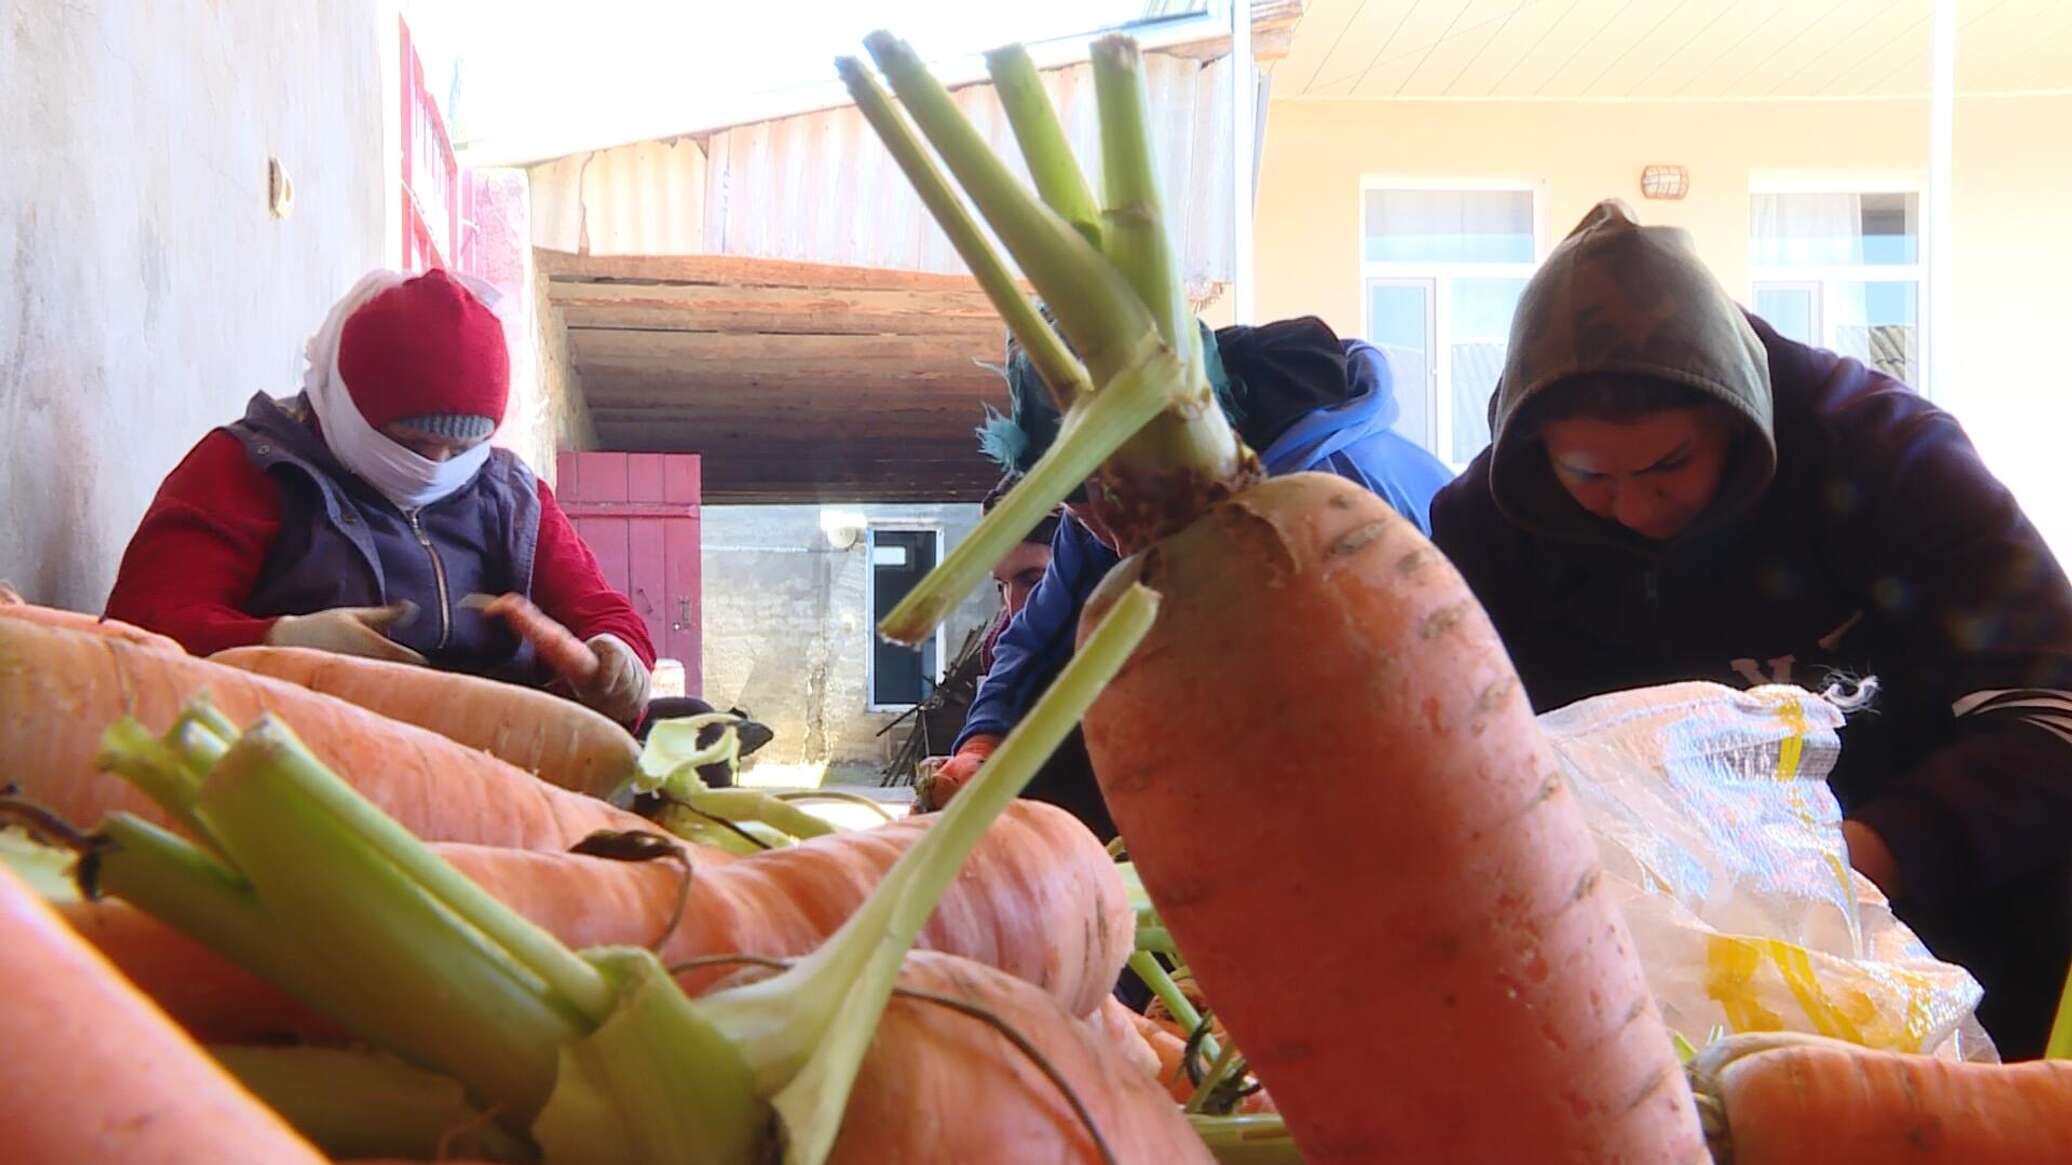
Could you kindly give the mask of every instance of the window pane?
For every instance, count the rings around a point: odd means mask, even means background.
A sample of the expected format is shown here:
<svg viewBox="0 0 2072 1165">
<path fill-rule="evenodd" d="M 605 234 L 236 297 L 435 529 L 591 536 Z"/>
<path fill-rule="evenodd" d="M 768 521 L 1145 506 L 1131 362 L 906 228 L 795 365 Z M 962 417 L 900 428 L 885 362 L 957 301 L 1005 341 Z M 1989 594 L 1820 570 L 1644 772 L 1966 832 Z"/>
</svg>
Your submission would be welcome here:
<svg viewBox="0 0 2072 1165">
<path fill-rule="evenodd" d="M 1816 300 L 1817 290 L 1816 286 L 1758 285 L 1755 291 L 1755 312 L 1785 337 L 1803 343 L 1817 346 L 1822 343 L 1816 325 Z"/>
<path fill-rule="evenodd" d="M 1860 265 L 1905 265 L 1918 261 L 1918 195 L 1910 194 L 1789 193 L 1752 195 L 1751 212 L 1752 258 L 1758 266 Z"/>
<path fill-rule="evenodd" d="M 1829 298 L 1835 318 L 1834 337 L 1836 350 L 1911 385 L 1918 384 L 1919 362 L 1918 286 L 1914 281 L 1846 282 L 1834 284 Z"/>
<path fill-rule="evenodd" d="M 1533 262 L 1533 195 L 1524 191 L 1368 190 L 1364 199 L 1365 258 L 1371 261 L 1406 262 Z"/>
<path fill-rule="evenodd" d="M 1382 352 L 1389 365 L 1394 389 L 1401 410 L 1395 428 L 1411 440 L 1429 448 L 1432 436 L 1430 412 L 1432 364 L 1430 348 L 1431 310 L 1430 282 L 1372 282 L 1368 285 L 1367 340 Z"/>
<path fill-rule="evenodd" d="M 1511 321 L 1526 281 L 1521 278 L 1464 278 L 1453 280 L 1450 299 L 1451 411 L 1452 422 L 1451 445 L 1444 458 L 1458 465 L 1473 459 L 1489 441 L 1487 417 L 1488 401 L 1500 376 L 1506 352 Z"/>
</svg>

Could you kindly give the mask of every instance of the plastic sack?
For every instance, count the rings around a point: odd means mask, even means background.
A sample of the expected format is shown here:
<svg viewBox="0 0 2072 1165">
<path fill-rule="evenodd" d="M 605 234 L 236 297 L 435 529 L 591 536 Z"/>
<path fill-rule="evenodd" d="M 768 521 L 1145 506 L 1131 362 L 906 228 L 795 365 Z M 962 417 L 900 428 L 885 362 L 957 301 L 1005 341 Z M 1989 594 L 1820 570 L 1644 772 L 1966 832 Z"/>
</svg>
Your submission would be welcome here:
<svg viewBox="0 0 2072 1165">
<path fill-rule="evenodd" d="M 1613 899 L 1620 905 L 1655 995 L 1672 1030 L 1700 1046 L 1713 1031 L 1803 1030 L 1867 1046 L 1965 1059 L 1998 1059 L 1973 1013 L 1982 990 L 1965 969 L 1937 960 L 1891 911 L 1877 887 L 1848 867 L 1837 802 L 1825 783 L 1839 753 L 1843 711 L 1824 697 L 1795 687 L 1769 686 L 1744 691 L 1707 683 L 1686 683 L 1601 695 L 1540 716 L 1593 832 Z"/>
</svg>

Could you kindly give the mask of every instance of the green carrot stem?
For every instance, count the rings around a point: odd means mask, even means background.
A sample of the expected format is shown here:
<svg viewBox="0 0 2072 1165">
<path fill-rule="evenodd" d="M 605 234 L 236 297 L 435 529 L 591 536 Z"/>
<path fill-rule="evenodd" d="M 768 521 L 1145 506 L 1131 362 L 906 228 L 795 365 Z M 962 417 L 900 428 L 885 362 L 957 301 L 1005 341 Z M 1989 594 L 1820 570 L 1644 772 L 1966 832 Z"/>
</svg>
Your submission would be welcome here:
<svg viewBox="0 0 2072 1165">
<path fill-rule="evenodd" d="M 639 757 L 631 786 L 639 792 L 651 792 L 678 782 L 700 783 L 696 770 L 712 764 L 725 762 L 731 767 L 738 759 L 739 737 L 734 727 L 740 720 L 734 714 L 716 712 L 661 721 L 650 727 L 648 737 Z M 722 726 L 722 732 L 709 744 L 701 746 L 696 742 L 704 729 L 716 725 Z"/>
<path fill-rule="evenodd" d="M 1168 929 L 1162 926 L 1147 926 L 1140 923 L 1136 929 L 1135 948 L 1140 951 L 1169 954 L 1177 954 L 1177 948 Z"/>
<path fill-rule="evenodd" d="M 1302 1165 L 1303 1159 L 1281 1117 L 1267 1114 L 1216 1116 L 1190 1114 L 1188 1119 L 1191 1126 L 1220 1165 Z"/>
<path fill-rule="evenodd" d="M 1148 310 L 1163 341 L 1183 355 L 1191 373 L 1199 368 L 1198 344 L 1181 285 L 1178 268 L 1165 227 L 1149 128 L 1148 101 L 1136 42 L 1125 36 L 1111 35 L 1097 40 L 1090 51 L 1102 132 L 1106 252 Z"/>
<path fill-rule="evenodd" d="M 609 1009 L 610 987 L 599 973 L 545 935 L 492 898 L 486 910 L 466 880 L 311 758 L 284 727 L 264 719 L 231 749 L 204 782 L 196 810 L 228 859 L 249 881 L 274 934 L 324 971 L 313 1003 L 356 1035 L 412 1061 L 462 1080 L 479 1101 L 528 1120 L 553 1090 L 560 1048 L 589 1030 Z"/>
<path fill-rule="evenodd" d="M 1037 312 L 949 182 L 929 157 L 913 128 L 858 59 L 846 57 L 837 60 L 838 72 L 862 112 L 1012 332 L 1018 338 L 1061 409 L 1093 389 L 1085 369 Z"/>
<path fill-rule="evenodd" d="M 1101 214 L 1027 49 L 1017 43 L 988 53 L 985 57 L 994 88 L 1013 129 L 1032 178 L 1043 201 L 1098 249 L 1102 244 Z"/>
<path fill-rule="evenodd" d="M 1076 490 L 1098 466 L 1166 407 L 1169 387 L 1179 375 L 1178 362 L 1169 351 L 1156 347 L 1067 415 L 1054 444 L 1006 495 L 880 623 L 877 631 L 889 641 L 915 646 L 926 640 L 954 606 L 988 575 L 995 563 L 1062 500 Z"/>
<path fill-rule="evenodd" d="M 771 794 L 780 800 L 793 803 L 823 801 L 855 804 L 869 809 L 886 822 L 890 822 L 896 819 L 881 803 L 871 797 L 830 789 L 816 789 L 778 792 Z"/>
<path fill-rule="evenodd" d="M 1137 951 L 1130 955 L 1127 965 L 1152 992 L 1178 1024 L 1190 1033 L 1202 1026 L 1201 1015 L 1156 957 L 1149 952 Z M 1204 1052 L 1212 1057 L 1219 1055 L 1218 1041 L 1205 1034 L 1201 1043 Z"/>
<path fill-rule="evenodd" d="M 819 949 L 780 975 L 705 997 L 699 1007 L 744 1047 L 760 1082 L 775 1090 L 775 1105 L 787 1129 L 787 1160 L 818 1165 L 831 1148 L 857 1071 L 907 951 L 973 847 L 1069 732 L 1146 634 L 1157 612 L 1157 595 L 1135 585 L 1114 606 L 1048 690 L 936 822 L 897 862 L 871 898 Z"/>
<path fill-rule="evenodd" d="M 867 37 L 866 46 L 912 118 L 1058 320 L 1059 326 L 1099 385 L 1139 358 L 1140 343 L 1156 329 L 1145 307 L 1113 265 L 1065 220 L 1030 194 L 961 113 L 948 92 L 905 43 L 882 31 Z M 1025 348 L 1042 342 L 1040 336 L 1014 329 Z"/>
<path fill-rule="evenodd" d="M 2050 1059 L 2072 1059 L 2072 971 L 2068 971 L 2067 981 L 2048 1037 L 2045 1058 Z"/>
<path fill-rule="evenodd" d="M 531 1129 L 549 1162 L 610 1162 L 616 1165 L 676 1165 L 681 1162 L 738 1165 L 769 1160 L 770 1107 L 757 1094 L 747 1060 L 702 1013 L 702 1004 L 686 998 L 657 958 L 644 948 L 619 947 L 588 950 L 582 956 L 613 984 L 617 1003 L 611 1016 L 594 1031 L 562 1048 L 554 1092 Z"/>
<path fill-rule="evenodd" d="M 337 1048 L 215 1045 L 209 1053 L 245 1087 L 327 1155 L 339 1159 L 397 1158 L 432 1161 L 449 1157 L 505 1162 L 536 1162 L 539 1151 L 470 1104 L 459 1082 L 381 1053 Z"/>
<path fill-rule="evenodd" d="M 77 869 L 83 890 L 90 896 L 106 895 L 118 898 L 205 945 L 306 1003 L 314 1003 L 322 996 L 323 970 L 280 940 L 252 888 L 240 873 L 200 846 L 138 817 L 118 812 L 105 819 L 98 834 L 103 843 Z"/>
<path fill-rule="evenodd" d="M 137 720 L 126 716 L 105 730 L 96 766 L 122 776 L 197 836 L 206 836 L 206 831 L 192 812 L 200 783 L 199 777 L 173 747 L 155 737 Z"/>
<path fill-rule="evenodd" d="M 202 800 L 222 804 L 232 793 L 255 792 L 258 798 L 291 798 L 311 809 L 311 827 L 336 832 L 386 859 L 408 881 L 478 931 L 546 985 L 590 1025 L 601 1021 L 611 1008 L 611 990 L 598 973 L 542 928 L 526 920 L 445 862 L 409 832 L 317 762 L 285 724 L 268 718 L 249 730 L 204 782 Z M 232 767 L 229 762 L 242 750 L 252 757 L 247 763 Z M 203 811 L 204 821 L 223 814 Z"/>
<path fill-rule="evenodd" d="M 822 836 L 836 831 L 832 824 L 787 802 L 756 789 L 744 788 L 710 789 L 694 781 L 670 783 L 667 794 L 698 811 L 734 823 L 761 823 L 792 837 L 803 838 Z"/>
</svg>

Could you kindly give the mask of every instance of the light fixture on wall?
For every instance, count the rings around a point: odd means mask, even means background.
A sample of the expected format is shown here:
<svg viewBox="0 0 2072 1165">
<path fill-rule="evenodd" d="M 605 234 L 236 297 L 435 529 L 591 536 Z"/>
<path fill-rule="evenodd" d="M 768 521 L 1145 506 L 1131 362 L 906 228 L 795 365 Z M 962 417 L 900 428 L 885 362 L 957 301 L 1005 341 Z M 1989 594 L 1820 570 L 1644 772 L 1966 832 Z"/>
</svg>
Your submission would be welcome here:
<svg viewBox="0 0 2072 1165">
<path fill-rule="evenodd" d="M 845 551 L 852 548 L 861 540 L 868 525 L 868 517 L 860 512 L 823 508 L 819 514 L 819 526 L 829 545 L 835 549 Z"/>
<path fill-rule="evenodd" d="M 1669 200 L 1680 200 L 1688 194 L 1689 181 L 1687 169 L 1681 165 L 1651 164 L 1644 167 L 1641 177 L 1641 191 L 1647 199 Z"/>
</svg>

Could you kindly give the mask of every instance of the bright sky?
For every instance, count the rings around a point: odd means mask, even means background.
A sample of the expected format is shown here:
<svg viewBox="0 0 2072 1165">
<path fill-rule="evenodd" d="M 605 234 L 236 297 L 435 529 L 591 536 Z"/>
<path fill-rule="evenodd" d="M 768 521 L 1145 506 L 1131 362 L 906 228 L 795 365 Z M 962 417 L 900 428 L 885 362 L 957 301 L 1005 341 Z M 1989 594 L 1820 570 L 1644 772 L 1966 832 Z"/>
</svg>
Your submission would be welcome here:
<svg viewBox="0 0 2072 1165">
<path fill-rule="evenodd" d="M 433 90 L 446 97 L 456 57 L 461 81 L 454 125 L 456 141 L 591 132 L 599 125 L 627 125 L 645 134 L 659 124 L 686 125 L 755 94 L 831 83 L 835 56 L 861 53 L 863 36 L 879 27 L 894 31 L 931 60 L 967 55 L 1015 41 L 1036 41 L 1097 31 L 1157 14 L 1202 12 L 1209 0 L 837 0 L 405 0 L 404 6 Z"/>
</svg>

